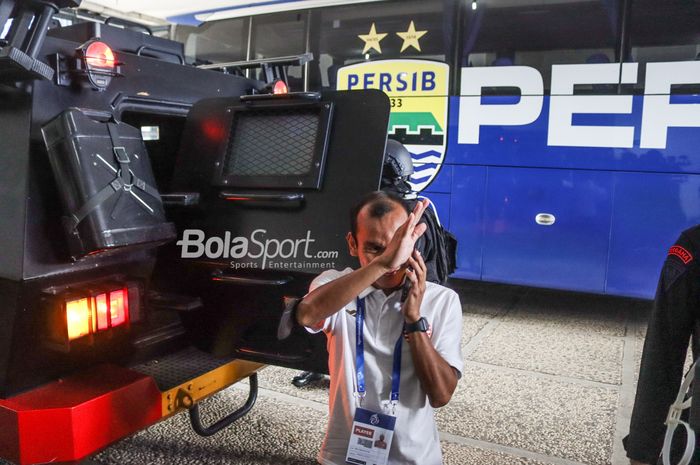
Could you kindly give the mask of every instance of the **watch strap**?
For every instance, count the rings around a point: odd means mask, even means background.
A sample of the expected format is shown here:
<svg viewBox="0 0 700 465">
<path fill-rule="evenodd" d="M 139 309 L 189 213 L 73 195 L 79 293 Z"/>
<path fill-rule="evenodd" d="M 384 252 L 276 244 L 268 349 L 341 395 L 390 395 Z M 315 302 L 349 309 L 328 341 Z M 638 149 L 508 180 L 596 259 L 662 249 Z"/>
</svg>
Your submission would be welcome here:
<svg viewBox="0 0 700 465">
<path fill-rule="evenodd" d="M 404 333 L 410 333 L 418 331 L 423 332 L 427 332 L 429 328 L 428 320 L 424 317 L 420 317 L 416 322 L 412 323 L 404 323 Z"/>
</svg>

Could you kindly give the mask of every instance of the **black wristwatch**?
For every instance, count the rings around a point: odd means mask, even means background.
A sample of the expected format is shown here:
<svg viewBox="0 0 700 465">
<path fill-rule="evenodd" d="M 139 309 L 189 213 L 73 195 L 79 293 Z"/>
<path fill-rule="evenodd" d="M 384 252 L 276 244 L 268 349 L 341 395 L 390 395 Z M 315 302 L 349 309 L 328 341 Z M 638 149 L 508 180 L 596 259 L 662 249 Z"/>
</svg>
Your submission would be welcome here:
<svg viewBox="0 0 700 465">
<path fill-rule="evenodd" d="M 421 316 L 416 322 L 412 323 L 404 323 L 404 333 L 410 333 L 418 331 L 423 332 L 428 332 L 429 326 L 427 319 Z"/>
</svg>

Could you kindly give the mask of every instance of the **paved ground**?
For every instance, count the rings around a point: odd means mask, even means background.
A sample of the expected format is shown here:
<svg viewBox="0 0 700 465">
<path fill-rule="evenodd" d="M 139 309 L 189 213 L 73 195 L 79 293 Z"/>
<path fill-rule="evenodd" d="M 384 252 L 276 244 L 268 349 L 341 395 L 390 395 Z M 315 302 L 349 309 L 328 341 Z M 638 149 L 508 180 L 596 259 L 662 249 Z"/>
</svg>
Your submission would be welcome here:
<svg viewBox="0 0 700 465">
<path fill-rule="evenodd" d="M 619 465 L 626 464 L 620 440 L 626 434 L 650 302 L 492 285 L 468 284 L 461 291 L 464 313 L 463 353 L 465 360 L 465 371 L 451 403 L 437 413 L 445 464 L 524 465 Z M 327 416 L 327 395 L 324 383 L 299 390 L 290 384 L 293 371 L 269 366 L 259 374 L 261 389 L 258 402 L 250 415 L 218 435 L 208 439 L 200 438 L 192 432 L 186 415 L 180 415 L 113 446 L 93 459 L 97 463 L 106 465 L 149 464 L 187 465 L 232 464 L 313 464 L 321 441 Z M 247 386 L 239 384 L 219 394 L 203 405 L 204 412 L 228 411 L 245 399 Z"/>
</svg>

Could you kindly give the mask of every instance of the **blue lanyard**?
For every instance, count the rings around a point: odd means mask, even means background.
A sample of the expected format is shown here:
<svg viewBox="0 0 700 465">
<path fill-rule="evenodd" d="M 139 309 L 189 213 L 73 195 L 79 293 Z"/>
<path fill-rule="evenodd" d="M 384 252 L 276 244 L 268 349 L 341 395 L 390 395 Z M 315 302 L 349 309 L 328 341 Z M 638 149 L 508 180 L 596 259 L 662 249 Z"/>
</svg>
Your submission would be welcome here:
<svg viewBox="0 0 700 465">
<path fill-rule="evenodd" d="M 363 329 L 365 313 L 365 299 L 357 297 L 357 303 L 356 326 L 356 367 L 357 389 L 356 393 L 360 400 L 360 406 L 366 394 L 364 371 L 364 340 Z M 400 386 L 401 356 L 403 333 L 402 332 L 395 344 L 393 359 L 392 376 L 392 385 L 390 399 L 392 405 L 394 406 L 398 403 Z"/>
</svg>

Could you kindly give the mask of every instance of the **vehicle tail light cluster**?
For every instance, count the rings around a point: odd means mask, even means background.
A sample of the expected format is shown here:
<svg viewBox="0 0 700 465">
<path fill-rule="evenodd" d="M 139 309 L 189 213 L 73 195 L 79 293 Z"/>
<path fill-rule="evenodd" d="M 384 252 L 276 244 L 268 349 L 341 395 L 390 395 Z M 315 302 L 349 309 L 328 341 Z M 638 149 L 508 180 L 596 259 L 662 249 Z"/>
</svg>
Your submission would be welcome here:
<svg viewBox="0 0 700 465">
<path fill-rule="evenodd" d="M 290 90 L 288 84 L 283 79 L 277 79 L 263 85 L 257 90 L 259 94 L 278 95 L 284 95 L 289 94 Z"/>
<path fill-rule="evenodd" d="M 45 324 L 46 332 L 43 342 L 46 347 L 61 352 L 84 351 L 95 345 L 103 346 L 130 336 L 130 325 L 142 321 L 142 309 L 141 300 L 143 295 L 142 284 L 138 281 L 123 281 L 119 278 L 113 280 L 85 282 L 65 286 L 48 288 L 43 291 L 42 304 L 45 310 Z"/>
<path fill-rule="evenodd" d="M 65 301 L 65 310 L 68 339 L 73 340 L 91 334 L 97 333 L 118 326 L 123 325 L 129 321 L 129 301 L 127 288 L 102 293 L 85 298 L 69 300 Z"/>
<path fill-rule="evenodd" d="M 84 50 L 84 57 L 87 65 L 92 68 L 98 68 L 112 70 L 116 69 L 116 62 L 114 54 L 111 48 L 106 43 L 99 41 L 94 41 L 88 43 Z"/>
<path fill-rule="evenodd" d="M 276 95 L 285 94 L 289 93 L 289 90 L 287 84 L 282 80 L 276 80 L 272 88 L 272 93 Z"/>
<path fill-rule="evenodd" d="M 69 86 L 81 80 L 87 81 L 87 84 L 95 90 L 102 91 L 108 87 L 114 77 L 121 75 L 121 65 L 117 60 L 114 52 L 109 45 L 94 37 L 76 49 L 74 57 L 58 56 L 54 59 L 56 63 L 57 81 L 59 85 Z"/>
<path fill-rule="evenodd" d="M 107 44 L 98 40 L 92 40 L 82 45 L 78 50 L 79 58 L 82 58 L 85 73 L 91 85 L 97 90 L 105 90 L 111 82 L 112 78 L 118 74 L 118 68 L 114 53 Z"/>
</svg>

